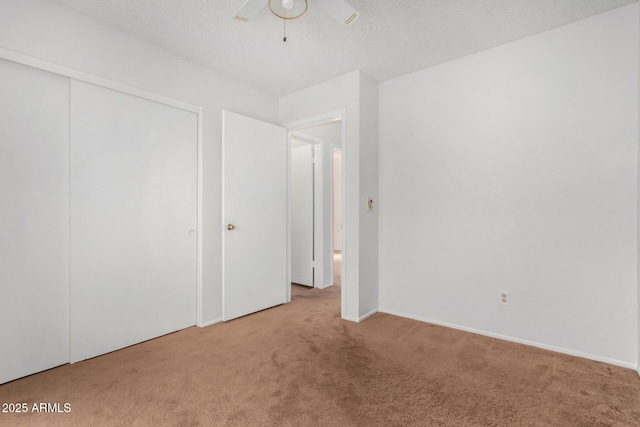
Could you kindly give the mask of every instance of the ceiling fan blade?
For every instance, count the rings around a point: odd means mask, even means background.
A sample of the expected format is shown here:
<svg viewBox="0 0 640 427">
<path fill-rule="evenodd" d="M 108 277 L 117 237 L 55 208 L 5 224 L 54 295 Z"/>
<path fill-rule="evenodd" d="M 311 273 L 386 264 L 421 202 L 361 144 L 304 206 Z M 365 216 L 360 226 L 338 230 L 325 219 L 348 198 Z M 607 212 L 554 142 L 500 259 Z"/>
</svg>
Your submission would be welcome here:
<svg viewBox="0 0 640 427">
<path fill-rule="evenodd" d="M 348 27 L 358 20 L 360 13 L 343 0 L 316 0 L 316 3 L 335 19 Z"/>
<path fill-rule="evenodd" d="M 234 18 L 242 21 L 246 21 L 255 16 L 267 5 L 268 0 L 247 0 L 239 10 L 234 14 Z"/>
</svg>

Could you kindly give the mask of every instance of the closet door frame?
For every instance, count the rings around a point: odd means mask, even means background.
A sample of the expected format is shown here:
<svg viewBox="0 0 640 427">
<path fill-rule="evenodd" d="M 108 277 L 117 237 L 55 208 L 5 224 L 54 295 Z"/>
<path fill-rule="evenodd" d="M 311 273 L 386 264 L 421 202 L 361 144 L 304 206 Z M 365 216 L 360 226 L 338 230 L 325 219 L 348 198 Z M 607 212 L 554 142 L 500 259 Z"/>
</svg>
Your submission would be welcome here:
<svg viewBox="0 0 640 427">
<path fill-rule="evenodd" d="M 196 325 L 200 327 L 207 326 L 203 321 L 202 282 L 202 271 L 203 219 L 202 210 L 203 202 L 202 142 L 202 107 L 196 106 L 169 98 L 130 86 L 66 67 L 0 47 L 0 59 L 6 60 L 66 77 L 139 97 L 194 113 L 197 115 L 197 193 L 196 197 L 197 206 L 196 211 L 197 219 L 196 240 Z"/>
</svg>

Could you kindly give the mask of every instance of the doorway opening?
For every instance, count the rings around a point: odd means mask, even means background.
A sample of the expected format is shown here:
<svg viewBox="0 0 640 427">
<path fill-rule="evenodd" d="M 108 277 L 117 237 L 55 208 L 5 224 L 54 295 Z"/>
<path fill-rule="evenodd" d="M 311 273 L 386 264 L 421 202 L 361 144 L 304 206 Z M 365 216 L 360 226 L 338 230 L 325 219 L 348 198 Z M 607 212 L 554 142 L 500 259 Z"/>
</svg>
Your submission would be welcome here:
<svg viewBox="0 0 640 427">
<path fill-rule="evenodd" d="M 309 174 L 310 169 L 294 164 L 299 157 L 308 157 L 310 152 L 309 143 L 315 148 L 314 203 L 313 227 L 306 223 L 305 230 L 313 229 L 313 260 L 314 288 L 323 288 L 334 286 L 340 288 L 341 314 L 344 318 L 346 302 L 344 274 L 347 254 L 344 242 L 345 228 L 342 221 L 344 209 L 344 169 L 343 154 L 345 135 L 344 110 L 299 121 L 288 126 L 289 142 L 289 222 L 289 272 L 295 296 L 309 289 L 297 285 L 295 264 L 302 257 L 296 248 L 299 242 L 305 242 L 304 253 L 309 253 L 309 239 L 301 239 L 296 230 L 302 221 L 296 217 L 301 203 L 309 211 L 309 196 L 296 196 L 302 183 Z M 287 299 L 291 302 L 291 288 Z M 308 259 L 308 255 L 304 255 L 303 259 Z M 300 175 L 303 179 L 298 181 Z M 309 183 L 304 184 L 309 188 Z"/>
</svg>

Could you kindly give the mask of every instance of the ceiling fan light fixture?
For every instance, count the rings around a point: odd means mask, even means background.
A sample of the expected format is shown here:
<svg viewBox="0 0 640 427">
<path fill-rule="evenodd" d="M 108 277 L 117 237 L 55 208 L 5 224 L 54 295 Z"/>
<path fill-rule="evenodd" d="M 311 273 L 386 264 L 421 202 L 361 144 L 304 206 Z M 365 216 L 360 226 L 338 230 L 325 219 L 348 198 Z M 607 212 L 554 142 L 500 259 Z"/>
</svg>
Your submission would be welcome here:
<svg viewBox="0 0 640 427">
<path fill-rule="evenodd" d="M 291 10 L 294 6 L 295 4 L 295 0 L 282 0 L 282 4 L 283 8 L 287 10 Z"/>
<path fill-rule="evenodd" d="M 245 0 L 244 3 L 234 15 L 234 18 L 241 21 L 247 21 L 255 16 L 267 5 L 274 15 L 284 20 L 296 19 L 305 14 L 307 9 L 307 0 Z M 360 13 L 349 4 L 349 0 L 314 0 L 319 7 L 336 20 L 341 23 L 346 27 L 352 26 L 360 18 Z"/>
<path fill-rule="evenodd" d="M 293 20 L 302 17 L 308 10 L 307 0 L 269 0 L 268 3 L 269 8 L 272 13 L 279 18 L 285 20 Z"/>
</svg>

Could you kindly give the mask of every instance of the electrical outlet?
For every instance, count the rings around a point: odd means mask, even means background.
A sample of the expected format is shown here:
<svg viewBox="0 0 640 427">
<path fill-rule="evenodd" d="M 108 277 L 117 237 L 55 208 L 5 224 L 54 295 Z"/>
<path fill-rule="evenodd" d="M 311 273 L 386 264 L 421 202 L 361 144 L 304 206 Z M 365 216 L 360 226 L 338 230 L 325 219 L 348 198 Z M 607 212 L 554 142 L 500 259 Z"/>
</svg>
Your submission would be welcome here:
<svg viewBox="0 0 640 427">
<path fill-rule="evenodd" d="M 510 305 L 510 291 L 506 290 L 499 290 L 499 300 L 501 305 Z"/>
</svg>

